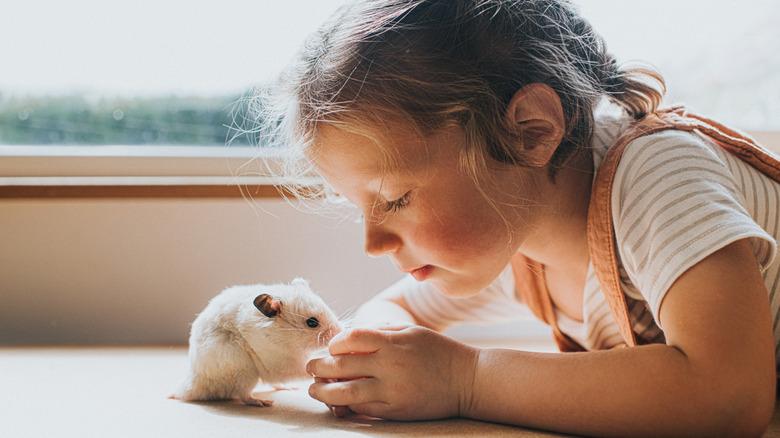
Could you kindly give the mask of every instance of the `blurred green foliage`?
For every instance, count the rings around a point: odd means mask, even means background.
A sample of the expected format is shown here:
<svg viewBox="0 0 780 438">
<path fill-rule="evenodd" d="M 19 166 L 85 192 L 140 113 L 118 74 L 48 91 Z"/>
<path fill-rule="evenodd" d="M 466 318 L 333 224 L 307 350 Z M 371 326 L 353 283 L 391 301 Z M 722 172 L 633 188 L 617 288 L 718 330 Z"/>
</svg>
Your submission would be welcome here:
<svg viewBox="0 0 780 438">
<path fill-rule="evenodd" d="M 233 107 L 241 96 L 207 97 L 106 98 L 83 95 L 49 96 L 0 97 L 0 144 L 25 145 L 50 145 L 54 144 L 71 145 L 178 145 L 223 146 L 227 144 L 242 146 L 249 145 L 249 139 L 236 130 Z"/>
</svg>

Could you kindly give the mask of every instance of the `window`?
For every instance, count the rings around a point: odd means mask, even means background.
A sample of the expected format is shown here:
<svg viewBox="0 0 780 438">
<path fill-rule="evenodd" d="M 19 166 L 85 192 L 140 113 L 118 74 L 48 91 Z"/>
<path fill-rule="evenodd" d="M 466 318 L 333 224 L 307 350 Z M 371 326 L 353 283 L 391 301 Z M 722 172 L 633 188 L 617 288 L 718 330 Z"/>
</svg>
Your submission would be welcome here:
<svg viewBox="0 0 780 438">
<path fill-rule="evenodd" d="M 223 146 L 231 137 L 231 105 L 253 87 L 263 86 L 272 81 L 302 43 L 305 36 L 322 22 L 340 3 L 333 0 L 288 0 L 282 1 L 231 0 L 224 2 L 201 0 L 157 1 L 153 0 L 121 1 L 70 0 L 58 1 L 11 0 L 4 2 L 0 19 L 0 57 L 3 61 L 3 73 L 0 77 L 0 144 L 31 145 L 172 145 Z M 235 138 L 234 145 L 247 145 L 246 138 Z"/>
<path fill-rule="evenodd" d="M 253 87 L 264 86 L 274 79 L 308 34 L 339 6 L 343 0 L 301 0 L 273 1 L 239 0 L 120 1 L 68 0 L 55 2 L 6 0 L 0 19 L 0 56 L 4 66 L 0 81 L 0 145 L 130 145 L 243 146 L 249 143 L 246 137 L 232 137 L 231 105 Z M 756 0 L 739 7 L 727 0 L 656 0 L 578 0 L 574 1 L 606 39 L 609 48 L 623 61 L 642 59 L 658 67 L 667 79 L 669 103 L 682 101 L 699 111 L 742 129 L 754 131 L 780 131 L 780 6 L 775 0 Z"/>
</svg>

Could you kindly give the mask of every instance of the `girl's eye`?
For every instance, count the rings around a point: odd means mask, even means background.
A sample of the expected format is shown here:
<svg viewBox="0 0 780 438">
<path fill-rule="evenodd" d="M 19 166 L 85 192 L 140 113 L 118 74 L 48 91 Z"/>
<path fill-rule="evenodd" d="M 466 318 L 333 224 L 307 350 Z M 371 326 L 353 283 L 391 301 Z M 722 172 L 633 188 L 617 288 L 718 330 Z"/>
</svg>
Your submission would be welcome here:
<svg viewBox="0 0 780 438">
<path fill-rule="evenodd" d="M 313 328 L 314 328 L 318 327 L 320 323 L 319 322 L 317 318 L 313 317 L 310 317 L 312 318 L 307 319 L 306 323 L 308 327 Z"/>
<path fill-rule="evenodd" d="M 384 208 L 385 212 L 397 212 L 409 205 L 410 201 L 410 197 L 411 191 L 405 194 L 401 197 L 395 200 L 386 202 Z"/>
</svg>

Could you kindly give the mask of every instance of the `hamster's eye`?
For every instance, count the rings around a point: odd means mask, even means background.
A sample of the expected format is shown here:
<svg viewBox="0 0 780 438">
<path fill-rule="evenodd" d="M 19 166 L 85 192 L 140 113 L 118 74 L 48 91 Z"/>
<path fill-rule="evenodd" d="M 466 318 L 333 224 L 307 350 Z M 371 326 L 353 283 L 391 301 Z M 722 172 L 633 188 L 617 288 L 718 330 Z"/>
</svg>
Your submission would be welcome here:
<svg viewBox="0 0 780 438">
<path fill-rule="evenodd" d="M 310 317 L 306 322 L 307 326 L 311 328 L 315 328 L 319 326 L 320 323 L 317 318 L 314 317 Z"/>
</svg>

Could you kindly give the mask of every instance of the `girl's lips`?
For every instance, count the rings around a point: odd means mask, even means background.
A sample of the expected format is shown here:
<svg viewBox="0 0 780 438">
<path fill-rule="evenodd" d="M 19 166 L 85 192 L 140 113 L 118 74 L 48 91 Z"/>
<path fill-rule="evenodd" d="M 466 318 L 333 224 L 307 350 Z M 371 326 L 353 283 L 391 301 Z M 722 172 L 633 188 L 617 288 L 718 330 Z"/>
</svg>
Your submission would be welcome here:
<svg viewBox="0 0 780 438">
<path fill-rule="evenodd" d="M 434 267 L 430 265 L 426 265 L 422 267 L 414 270 L 410 272 L 410 275 L 416 280 L 420 282 L 424 281 L 425 279 L 429 277 Z"/>
</svg>

